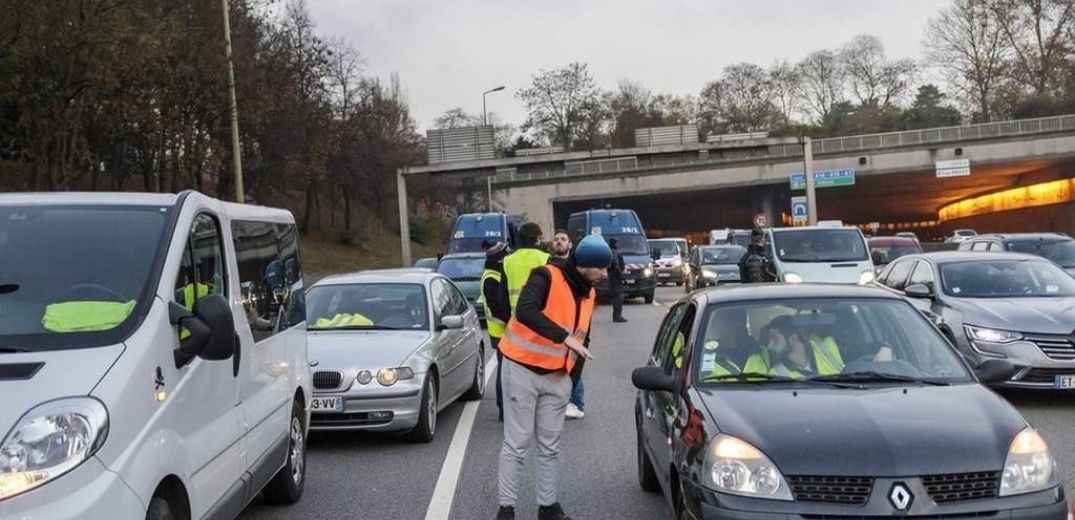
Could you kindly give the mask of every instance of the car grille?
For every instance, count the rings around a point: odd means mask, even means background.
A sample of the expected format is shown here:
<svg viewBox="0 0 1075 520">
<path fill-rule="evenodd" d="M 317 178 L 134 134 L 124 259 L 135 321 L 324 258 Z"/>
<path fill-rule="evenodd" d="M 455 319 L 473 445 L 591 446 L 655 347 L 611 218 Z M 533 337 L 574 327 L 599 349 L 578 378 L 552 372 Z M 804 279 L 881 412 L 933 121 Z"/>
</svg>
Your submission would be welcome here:
<svg viewBox="0 0 1075 520">
<path fill-rule="evenodd" d="M 1036 344 L 1045 355 L 1052 359 L 1066 361 L 1075 360 L 1075 347 L 1070 336 L 1040 335 L 1027 335 L 1026 339 Z"/>
<path fill-rule="evenodd" d="M 1055 381 L 1055 376 L 1060 375 L 1066 375 L 1075 374 L 1075 367 L 1068 369 L 1058 369 L 1038 368 L 1032 369 L 1017 382 L 1030 383 L 1047 384 L 1052 385 Z"/>
<path fill-rule="evenodd" d="M 868 500 L 875 479 L 867 477 L 811 476 L 789 476 L 787 479 L 793 495 L 796 501 L 834 503 L 850 505 L 864 505 Z"/>
<path fill-rule="evenodd" d="M 369 412 L 360 412 L 358 413 L 336 413 L 312 414 L 310 421 L 311 426 L 373 426 L 390 423 L 394 416 L 393 412 L 378 412 L 378 417 L 371 420 Z"/>
<path fill-rule="evenodd" d="M 970 473 L 924 476 L 921 478 L 922 482 L 933 501 L 940 504 L 997 497 L 1000 480 L 1000 472 L 978 472 Z"/>
<path fill-rule="evenodd" d="M 944 514 L 922 515 L 907 516 L 898 518 L 912 518 L 915 520 L 944 520 L 953 519 L 964 520 L 974 518 L 997 518 L 997 511 L 981 512 L 954 513 Z M 890 519 L 894 517 L 890 516 L 843 515 L 811 514 L 803 514 L 801 518 L 812 520 L 875 520 Z"/>
<path fill-rule="evenodd" d="M 331 390 L 339 387 L 342 381 L 342 375 L 340 372 L 330 371 L 318 371 L 313 374 L 313 385 L 315 389 Z"/>
</svg>

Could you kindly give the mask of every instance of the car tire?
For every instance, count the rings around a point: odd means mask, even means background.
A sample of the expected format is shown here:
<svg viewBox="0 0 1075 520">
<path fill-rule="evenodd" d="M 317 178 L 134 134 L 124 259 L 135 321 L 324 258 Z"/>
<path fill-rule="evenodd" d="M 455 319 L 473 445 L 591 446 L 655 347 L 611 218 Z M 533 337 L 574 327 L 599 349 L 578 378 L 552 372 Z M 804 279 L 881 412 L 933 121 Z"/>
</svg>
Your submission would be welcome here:
<svg viewBox="0 0 1075 520">
<path fill-rule="evenodd" d="M 407 438 L 409 441 L 417 443 L 426 443 L 431 442 L 434 438 L 436 430 L 437 412 L 437 385 L 429 373 L 424 381 L 419 414 L 419 421 L 415 428 L 408 433 Z"/>
<path fill-rule="evenodd" d="M 266 485 L 262 491 L 263 497 L 267 503 L 284 505 L 297 503 L 302 496 L 305 484 L 307 433 L 305 422 L 306 415 L 301 403 L 297 398 L 293 403 L 293 408 L 288 430 L 288 445 L 287 458 L 284 466 Z"/>
<path fill-rule="evenodd" d="M 165 498 L 159 496 L 155 496 L 151 500 L 147 509 L 146 516 L 146 520 L 177 520 L 176 516 L 172 510 L 171 506 Z"/>
<path fill-rule="evenodd" d="M 644 295 L 644 302 L 647 304 L 652 304 L 654 301 L 655 296 L 653 292 L 648 294 Z"/>
<path fill-rule="evenodd" d="M 641 432 L 636 433 L 637 441 L 637 459 L 639 484 L 642 489 L 648 492 L 656 492 L 660 491 L 660 485 L 654 468 L 646 453 L 642 443 Z"/>
<path fill-rule="evenodd" d="M 484 347 L 481 343 L 477 357 L 477 366 L 474 375 L 471 388 L 463 395 L 463 399 L 467 401 L 477 401 L 483 398 L 486 384 L 484 354 Z"/>
</svg>

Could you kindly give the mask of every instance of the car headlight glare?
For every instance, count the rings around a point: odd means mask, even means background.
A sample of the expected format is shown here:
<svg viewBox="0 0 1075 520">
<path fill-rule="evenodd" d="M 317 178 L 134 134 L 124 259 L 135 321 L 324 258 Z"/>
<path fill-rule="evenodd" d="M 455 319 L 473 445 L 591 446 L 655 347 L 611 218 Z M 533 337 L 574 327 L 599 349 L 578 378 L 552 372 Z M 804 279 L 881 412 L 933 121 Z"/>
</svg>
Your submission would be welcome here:
<svg viewBox="0 0 1075 520">
<path fill-rule="evenodd" d="M 975 340 L 993 343 L 1008 343 L 1022 339 L 1023 335 L 1017 332 L 994 329 L 969 325 L 965 325 L 966 333 L 970 339 Z"/>
<path fill-rule="evenodd" d="M 803 279 L 798 273 L 788 272 L 790 273 L 785 273 L 784 277 L 784 282 L 789 283 L 796 284 L 803 283 Z"/>
<path fill-rule="evenodd" d="M 1055 462 L 1050 453 L 1047 444 L 1035 430 L 1028 428 L 1016 435 L 1011 444 L 1003 469 L 1000 496 L 1009 496 L 1046 490 L 1059 485 L 1059 478 Z"/>
<path fill-rule="evenodd" d="M 377 381 L 383 386 L 391 386 L 400 380 L 414 379 L 414 373 L 412 369 L 408 367 L 391 367 L 380 369 L 377 374 Z"/>
<path fill-rule="evenodd" d="M 866 285 L 872 282 L 875 278 L 875 273 L 871 270 L 861 272 L 858 284 L 861 285 Z"/>
<path fill-rule="evenodd" d="M 103 445 L 108 429 L 108 414 L 103 404 L 94 398 L 79 397 L 47 402 L 33 409 L 22 417 L 0 444 L 0 501 L 42 485 L 70 471 L 92 456 Z"/>
<path fill-rule="evenodd" d="M 706 466 L 709 470 L 706 474 L 709 485 L 718 491 L 732 494 L 777 500 L 793 500 L 790 490 L 784 478 L 776 466 L 762 453 L 747 442 L 732 436 L 721 434 L 715 439 L 706 456 Z"/>
<path fill-rule="evenodd" d="M 703 270 L 701 275 L 705 278 L 711 278 L 709 279 L 716 278 L 718 276 L 716 272 L 707 270 Z"/>
<path fill-rule="evenodd" d="M 647 278 L 652 276 L 653 274 L 653 268 L 650 266 L 648 266 L 644 268 L 643 273 L 643 277 Z"/>
</svg>

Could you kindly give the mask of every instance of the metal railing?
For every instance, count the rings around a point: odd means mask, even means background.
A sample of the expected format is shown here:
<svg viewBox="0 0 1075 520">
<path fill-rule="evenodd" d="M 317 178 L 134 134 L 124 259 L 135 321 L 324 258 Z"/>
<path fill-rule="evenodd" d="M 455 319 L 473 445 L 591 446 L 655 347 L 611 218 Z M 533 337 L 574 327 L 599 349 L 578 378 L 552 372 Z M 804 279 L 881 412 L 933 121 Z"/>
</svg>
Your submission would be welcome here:
<svg viewBox="0 0 1075 520">
<path fill-rule="evenodd" d="M 1064 132 L 1075 132 L 1075 114 L 1050 117 L 886 133 L 819 139 L 813 141 L 813 153 L 815 157 L 828 155 L 934 144 L 953 143 Z M 573 161 L 556 165 L 551 164 L 539 171 L 521 171 L 517 168 L 500 168 L 492 179 L 497 183 L 509 183 L 561 178 L 569 176 L 602 175 L 651 171 L 693 170 L 736 163 L 795 159 L 802 156 L 801 144 L 784 142 L 768 144 L 768 152 L 759 155 L 714 157 L 712 153 L 704 154 L 691 150 L 684 150 L 682 156 L 670 160 L 667 156 L 661 159 L 661 164 L 645 160 L 645 156 L 623 158 L 632 160 L 597 159 L 590 161 Z"/>
</svg>

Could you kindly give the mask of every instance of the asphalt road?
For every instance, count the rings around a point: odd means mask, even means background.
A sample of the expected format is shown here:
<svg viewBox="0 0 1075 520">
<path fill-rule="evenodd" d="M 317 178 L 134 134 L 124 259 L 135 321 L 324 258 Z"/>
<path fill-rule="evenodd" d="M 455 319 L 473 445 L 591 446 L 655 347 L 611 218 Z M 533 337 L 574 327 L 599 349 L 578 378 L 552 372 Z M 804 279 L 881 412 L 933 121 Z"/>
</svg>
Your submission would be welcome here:
<svg viewBox="0 0 1075 520">
<path fill-rule="evenodd" d="M 307 485 L 302 501 L 291 507 L 274 507 L 255 500 L 240 517 L 246 520 L 262 519 L 317 520 L 356 518 L 367 520 L 420 520 L 437 518 L 455 520 L 494 519 L 497 505 L 497 461 L 501 440 L 501 423 L 497 422 L 494 390 L 492 384 L 477 410 L 458 476 L 450 514 L 430 504 L 465 405 L 456 402 L 440 414 L 436 439 L 430 444 L 412 444 L 394 436 L 345 433 L 313 434 L 309 442 Z M 633 415 L 634 389 L 629 381 L 632 368 L 644 363 L 666 309 L 663 305 L 645 305 L 639 300 L 624 307 L 629 324 L 612 324 L 610 306 L 602 306 L 596 316 L 592 349 L 596 359 L 585 367 L 586 418 L 568 422 L 562 446 L 565 468 L 559 497 L 569 515 L 579 520 L 616 519 L 672 519 L 672 515 L 662 496 L 643 492 L 637 485 Z M 1005 396 L 1043 433 L 1060 465 L 1069 499 L 1075 488 L 1075 410 L 1070 393 L 1005 392 Z M 517 516 L 520 520 L 537 519 L 532 480 L 522 487 Z M 671 303 L 684 294 L 680 287 L 659 288 L 658 303 Z"/>
</svg>

